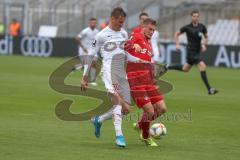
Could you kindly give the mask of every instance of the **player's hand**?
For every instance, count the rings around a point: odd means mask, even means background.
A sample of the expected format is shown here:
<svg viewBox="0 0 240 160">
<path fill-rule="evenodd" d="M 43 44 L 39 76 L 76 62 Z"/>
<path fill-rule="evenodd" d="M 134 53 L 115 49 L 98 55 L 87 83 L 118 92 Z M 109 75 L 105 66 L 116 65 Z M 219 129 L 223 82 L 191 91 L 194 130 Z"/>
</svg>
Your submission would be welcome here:
<svg viewBox="0 0 240 160">
<path fill-rule="evenodd" d="M 141 49 L 140 45 L 136 44 L 135 45 L 134 43 L 133 48 L 136 50 L 134 51 L 138 53 L 142 51 L 142 47 Z"/>
<path fill-rule="evenodd" d="M 180 51 L 180 44 L 176 44 L 176 50 L 179 51 Z"/>
<path fill-rule="evenodd" d="M 202 44 L 201 46 L 201 50 L 202 52 L 206 52 L 207 48 L 205 44 Z"/>
<path fill-rule="evenodd" d="M 83 76 L 81 83 L 81 90 L 84 91 L 87 89 L 88 83 L 88 77 L 87 76 Z"/>
<path fill-rule="evenodd" d="M 83 51 L 86 53 L 88 53 L 88 50 L 85 48 L 83 48 Z"/>
</svg>

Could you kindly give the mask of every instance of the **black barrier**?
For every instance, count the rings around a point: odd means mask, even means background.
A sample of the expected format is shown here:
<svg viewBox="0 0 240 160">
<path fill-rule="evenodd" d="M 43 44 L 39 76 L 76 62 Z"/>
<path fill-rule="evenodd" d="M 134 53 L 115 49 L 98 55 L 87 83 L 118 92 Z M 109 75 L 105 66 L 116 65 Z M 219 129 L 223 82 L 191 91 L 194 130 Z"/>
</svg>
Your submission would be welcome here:
<svg viewBox="0 0 240 160">
<path fill-rule="evenodd" d="M 72 38 L 47 38 L 45 37 L 31 36 L 15 37 L 13 38 L 9 36 L 1 36 L 0 39 L 0 55 L 3 54 L 17 54 L 27 56 L 49 57 L 51 56 L 58 57 L 73 57 L 77 55 L 78 53 L 78 45 L 76 40 Z"/>
<path fill-rule="evenodd" d="M 77 41 L 73 38 L 49 38 L 33 36 L 26 36 L 13 38 L 8 36 L 0 36 L 0 55 L 11 54 L 18 54 L 26 56 L 53 57 L 73 57 L 78 55 L 78 45 Z M 212 66 L 219 66 L 231 68 L 240 68 L 240 46 L 229 46 L 209 45 L 208 50 L 204 53 L 202 53 L 202 56 L 207 65 Z M 171 43 L 162 43 L 159 48 L 161 54 L 159 58 L 160 62 L 164 63 L 173 64 L 171 63 L 180 64 L 184 64 L 186 61 L 186 47 L 182 43 L 180 52 L 176 52 L 175 44 Z"/>
</svg>

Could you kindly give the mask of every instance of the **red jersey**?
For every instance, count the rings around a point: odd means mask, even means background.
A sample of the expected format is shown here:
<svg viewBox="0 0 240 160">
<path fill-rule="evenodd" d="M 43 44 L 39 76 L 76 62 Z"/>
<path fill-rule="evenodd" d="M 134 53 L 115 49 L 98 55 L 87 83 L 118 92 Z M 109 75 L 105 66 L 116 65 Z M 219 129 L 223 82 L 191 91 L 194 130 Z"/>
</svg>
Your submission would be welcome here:
<svg viewBox="0 0 240 160">
<path fill-rule="evenodd" d="M 152 58 L 153 55 L 152 50 L 150 39 L 146 39 L 142 34 L 141 32 L 138 33 L 137 29 L 135 33 L 134 30 L 130 38 L 126 43 L 125 48 L 124 48 L 126 52 L 133 56 L 149 62 L 151 62 Z M 142 49 L 142 52 L 135 52 L 135 49 L 133 47 L 134 44 L 138 44 Z"/>
<path fill-rule="evenodd" d="M 148 103 L 150 103 L 154 104 L 162 100 L 163 98 L 158 90 L 158 87 L 154 85 L 154 66 L 150 63 L 140 63 L 128 62 L 126 70 L 129 84 L 131 91 L 131 95 L 133 99 L 139 108 L 141 108 Z M 146 39 L 142 34 L 141 31 L 141 27 L 136 27 L 138 28 L 135 28 L 130 38 L 126 43 L 124 50 L 133 56 L 149 62 L 151 62 L 153 54 L 152 53 L 152 49 L 150 41 L 150 39 Z M 137 53 L 133 47 L 134 44 L 138 44 L 142 49 L 142 51 L 143 52 Z"/>
</svg>

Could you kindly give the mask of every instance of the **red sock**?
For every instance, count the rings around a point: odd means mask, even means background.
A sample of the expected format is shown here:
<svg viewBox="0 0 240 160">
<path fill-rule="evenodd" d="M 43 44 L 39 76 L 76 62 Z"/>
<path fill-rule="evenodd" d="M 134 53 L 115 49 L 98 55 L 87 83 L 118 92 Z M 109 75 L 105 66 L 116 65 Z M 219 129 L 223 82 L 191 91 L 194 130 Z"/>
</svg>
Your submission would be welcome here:
<svg viewBox="0 0 240 160">
<path fill-rule="evenodd" d="M 147 139 L 149 137 L 149 133 L 150 121 L 148 120 L 149 118 L 148 119 L 148 114 L 143 112 L 142 117 L 141 119 L 138 123 L 139 128 L 142 130 L 142 135 L 144 139 Z"/>
<path fill-rule="evenodd" d="M 149 136 L 150 122 L 151 121 L 147 122 L 142 122 L 142 135 L 144 139 L 148 139 L 149 137 Z"/>
<path fill-rule="evenodd" d="M 143 126 L 143 124 L 141 123 L 148 121 L 148 119 L 147 114 L 143 112 L 142 115 L 141 119 L 138 121 L 138 125 L 141 130 L 142 130 Z"/>
<path fill-rule="evenodd" d="M 155 120 L 157 118 L 157 114 L 156 111 L 154 115 L 149 117 L 150 116 L 146 113 L 143 113 L 141 120 L 138 122 L 138 125 L 139 127 L 142 131 L 143 138 L 145 139 L 149 138 L 149 133 L 150 125 L 151 121 Z"/>
</svg>

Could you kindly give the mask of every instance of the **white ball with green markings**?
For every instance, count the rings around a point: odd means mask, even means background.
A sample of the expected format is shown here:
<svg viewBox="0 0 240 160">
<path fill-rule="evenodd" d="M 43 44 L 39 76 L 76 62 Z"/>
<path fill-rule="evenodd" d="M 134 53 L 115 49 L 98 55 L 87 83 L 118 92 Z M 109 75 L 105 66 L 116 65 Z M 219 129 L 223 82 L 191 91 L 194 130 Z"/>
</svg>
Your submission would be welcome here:
<svg viewBox="0 0 240 160">
<path fill-rule="evenodd" d="M 163 136 L 167 134 L 167 130 L 164 124 L 160 123 L 156 123 L 152 125 L 150 129 L 150 134 L 153 138 L 158 139 L 159 139 Z"/>
</svg>

